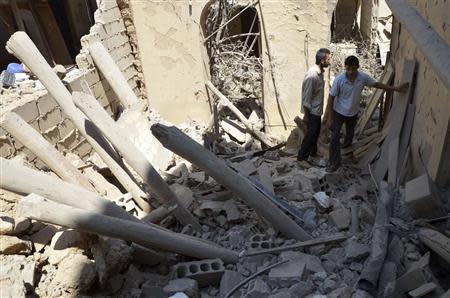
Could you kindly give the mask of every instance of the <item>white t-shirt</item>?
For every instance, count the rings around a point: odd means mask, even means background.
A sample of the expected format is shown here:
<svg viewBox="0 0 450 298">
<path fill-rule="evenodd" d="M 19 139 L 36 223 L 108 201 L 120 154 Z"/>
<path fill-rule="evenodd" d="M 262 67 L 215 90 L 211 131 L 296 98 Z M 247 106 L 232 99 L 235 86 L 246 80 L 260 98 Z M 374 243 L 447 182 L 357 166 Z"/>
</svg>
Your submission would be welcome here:
<svg viewBox="0 0 450 298">
<path fill-rule="evenodd" d="M 360 100 L 362 91 L 364 86 L 368 86 L 372 87 L 377 82 L 371 76 L 363 72 L 359 71 L 355 80 L 353 83 L 349 81 L 345 72 L 337 76 L 334 81 L 332 87 L 330 91 L 330 95 L 335 97 L 333 106 L 333 110 L 345 116 L 350 117 L 357 115 L 360 107 Z"/>
</svg>

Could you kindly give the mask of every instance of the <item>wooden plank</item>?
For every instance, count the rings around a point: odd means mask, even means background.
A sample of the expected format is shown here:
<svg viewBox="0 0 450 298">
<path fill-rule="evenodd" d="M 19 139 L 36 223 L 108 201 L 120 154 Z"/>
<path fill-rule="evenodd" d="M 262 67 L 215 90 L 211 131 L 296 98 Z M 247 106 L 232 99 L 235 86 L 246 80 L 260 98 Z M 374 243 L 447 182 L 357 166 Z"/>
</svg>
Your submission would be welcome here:
<svg viewBox="0 0 450 298">
<path fill-rule="evenodd" d="M 50 6 L 48 2 L 33 1 L 32 5 L 41 26 L 51 52 L 54 59 L 56 63 L 66 65 L 73 64 L 73 60 L 69 52 L 62 34 L 60 30 Z"/>
<path fill-rule="evenodd" d="M 400 136 L 399 151 L 399 156 L 397 173 L 400 173 L 400 168 L 404 163 L 404 161 L 407 155 L 407 149 L 410 143 L 410 139 L 413 125 L 414 123 L 414 119 L 416 108 L 415 104 L 409 104 L 407 110 L 407 112 L 403 128 Z"/>
<path fill-rule="evenodd" d="M 357 125 L 357 131 L 356 135 L 358 139 L 364 131 L 368 124 L 371 118 L 384 94 L 384 90 L 380 89 L 376 89 L 372 95 L 370 99 L 366 109 L 364 111 L 362 116 L 361 116 Z M 394 75 L 394 71 L 391 63 L 388 63 L 387 67 L 382 75 L 380 81 L 384 84 L 390 84 L 392 80 Z"/>
<path fill-rule="evenodd" d="M 413 93 L 414 82 L 413 82 L 416 65 L 416 60 L 407 60 L 404 64 L 402 74 L 399 81 L 402 82 L 409 82 L 410 84 L 409 90 L 405 93 L 396 92 L 394 95 L 393 106 L 388 116 L 389 128 L 385 139 L 381 147 L 381 151 L 380 158 L 374 163 L 374 177 L 378 185 L 382 179 L 384 179 L 388 169 L 389 155 L 389 150 L 391 141 L 400 136 L 404 121 L 409 101 Z"/>
<path fill-rule="evenodd" d="M 396 184 L 397 179 L 397 175 L 399 152 L 399 137 L 395 137 L 390 143 L 388 161 L 389 159 L 388 172 L 388 182 L 393 185 L 395 186 Z"/>
</svg>

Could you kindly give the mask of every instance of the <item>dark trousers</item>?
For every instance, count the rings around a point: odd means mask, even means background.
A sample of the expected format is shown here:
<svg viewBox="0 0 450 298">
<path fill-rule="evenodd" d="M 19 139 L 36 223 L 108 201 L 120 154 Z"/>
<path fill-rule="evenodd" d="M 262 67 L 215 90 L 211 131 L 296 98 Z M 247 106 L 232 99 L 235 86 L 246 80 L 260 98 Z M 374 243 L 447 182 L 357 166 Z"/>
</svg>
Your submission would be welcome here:
<svg viewBox="0 0 450 298">
<path fill-rule="evenodd" d="M 310 113 L 307 122 L 307 131 L 302 143 L 300 149 L 298 153 L 298 159 L 307 159 L 311 155 L 315 155 L 317 152 L 317 143 L 320 132 L 321 126 L 321 116 L 317 116 Z"/>
<path fill-rule="evenodd" d="M 357 115 L 350 117 L 345 116 L 333 110 L 332 126 L 331 128 L 332 132 L 330 144 L 329 157 L 329 161 L 330 165 L 335 166 L 340 165 L 341 161 L 341 147 L 340 143 L 341 131 L 342 126 L 345 122 L 346 131 L 345 138 L 343 146 L 346 147 L 352 144 L 354 134 L 354 130 L 356 125 L 357 119 Z"/>
</svg>

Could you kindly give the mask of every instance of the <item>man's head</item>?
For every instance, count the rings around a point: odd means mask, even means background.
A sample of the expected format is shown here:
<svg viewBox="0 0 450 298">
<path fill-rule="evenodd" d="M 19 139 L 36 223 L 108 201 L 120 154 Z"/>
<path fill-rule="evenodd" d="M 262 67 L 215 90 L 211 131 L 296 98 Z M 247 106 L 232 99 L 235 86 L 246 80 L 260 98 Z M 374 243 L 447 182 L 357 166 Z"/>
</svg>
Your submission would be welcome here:
<svg viewBox="0 0 450 298">
<path fill-rule="evenodd" d="M 316 54 L 316 65 L 320 66 L 321 68 L 325 68 L 329 66 L 330 64 L 331 54 L 330 50 L 325 48 L 322 48 L 318 50 Z"/>
<path fill-rule="evenodd" d="M 359 61 L 357 57 L 352 55 L 350 56 L 348 56 L 345 60 L 345 69 L 346 73 L 349 78 L 355 78 L 358 72 L 359 66 Z"/>
</svg>

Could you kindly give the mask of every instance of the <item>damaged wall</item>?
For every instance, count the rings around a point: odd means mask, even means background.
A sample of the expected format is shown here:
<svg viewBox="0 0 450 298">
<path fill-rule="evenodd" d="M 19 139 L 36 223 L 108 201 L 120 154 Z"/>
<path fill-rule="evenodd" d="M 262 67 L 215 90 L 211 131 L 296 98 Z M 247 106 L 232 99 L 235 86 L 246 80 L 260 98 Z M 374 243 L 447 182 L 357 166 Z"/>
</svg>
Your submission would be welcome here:
<svg viewBox="0 0 450 298">
<path fill-rule="evenodd" d="M 191 119 L 205 122 L 210 116 L 210 105 L 204 85 L 209 73 L 209 68 L 201 30 L 201 17 L 207 13 L 208 1 L 193 1 L 191 6 L 186 2 L 172 0 L 163 2 L 130 0 L 141 54 L 144 74 L 148 87 L 148 95 L 150 106 L 156 109 L 163 118 L 176 124 Z M 301 82 L 308 67 L 313 64 L 315 51 L 329 44 L 331 17 L 337 0 L 321 1 L 270 1 L 260 0 L 261 5 L 254 5 L 258 10 L 262 34 L 264 74 L 264 107 L 266 111 L 266 129 L 277 135 L 287 135 L 294 125 L 293 118 L 300 113 Z M 243 7 L 252 1 L 238 1 Z M 275 97 L 275 90 L 273 81 L 275 81 L 279 101 Z M 272 59 L 269 61 L 268 50 Z"/>
<path fill-rule="evenodd" d="M 405 59 L 416 59 L 418 63 L 417 76 L 413 101 L 416 106 L 416 111 L 411 140 L 412 163 L 414 175 L 418 175 L 424 172 L 419 152 L 420 152 L 430 176 L 440 184 L 450 184 L 450 178 L 450 105 L 450 92 L 436 74 L 431 66 L 415 43 L 410 34 L 396 20 L 394 24 L 391 48 L 396 74 L 401 73 Z M 436 32 L 450 44 L 450 2 L 445 0 L 433 1 L 409 0 L 407 2 L 419 12 L 433 27 Z"/>
<path fill-rule="evenodd" d="M 158 111 L 164 119 L 176 124 L 192 119 L 202 122 L 206 122 L 210 114 L 209 102 L 205 86 L 209 66 L 205 65 L 206 57 L 206 51 L 202 44 L 203 37 L 201 36 L 200 23 L 201 15 L 207 1 L 192 1 L 192 6 L 186 1 L 169 0 L 165 1 L 148 1 L 130 0 L 138 42 L 144 75 L 146 81 L 148 98 L 150 107 Z"/>
<path fill-rule="evenodd" d="M 264 106 L 266 114 L 266 130 L 275 135 L 285 137 L 295 126 L 294 117 L 300 114 L 301 100 L 301 85 L 305 73 L 315 62 L 315 53 L 319 48 L 327 47 L 330 41 L 330 28 L 332 16 L 336 1 L 332 0 L 326 1 L 302 1 L 284 1 L 282 6 L 279 2 L 269 1 L 260 1 L 261 5 L 259 7 L 264 32 L 262 37 L 264 73 Z M 269 51 L 271 56 L 269 60 Z"/>
<path fill-rule="evenodd" d="M 95 97 L 110 114 L 115 114 L 119 106 L 118 99 L 104 77 L 96 69 L 86 49 L 90 42 L 100 40 L 109 51 L 135 92 L 139 93 L 137 82 L 139 78 L 139 74 L 134 65 L 134 58 L 120 10 L 115 1 L 99 0 L 98 5 L 99 9 L 95 12 L 95 25 L 90 29 L 90 33 L 81 39 L 83 48 L 77 58 L 77 63 L 80 70 L 64 80 L 68 81 L 68 88 L 73 91 L 83 91 L 82 84 L 86 81 Z M 73 152 L 83 158 L 88 157 L 92 150 L 91 146 L 78 132 L 72 123 L 60 109 L 55 100 L 45 91 L 41 91 L 34 94 L 21 95 L 11 99 L 6 98 L 4 102 L 13 101 L 2 107 L 2 111 L 11 110 L 15 112 L 38 131 L 61 152 Z M 13 139 L 6 131 L 0 128 L 0 156 L 9 158 L 21 154 L 25 154 L 27 160 L 34 163 L 39 167 L 43 164 L 26 148 L 21 144 Z M 5 93 L 2 97 L 8 97 Z"/>
</svg>

